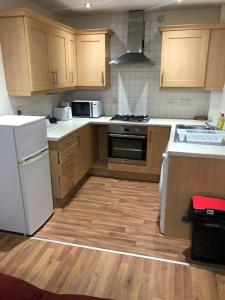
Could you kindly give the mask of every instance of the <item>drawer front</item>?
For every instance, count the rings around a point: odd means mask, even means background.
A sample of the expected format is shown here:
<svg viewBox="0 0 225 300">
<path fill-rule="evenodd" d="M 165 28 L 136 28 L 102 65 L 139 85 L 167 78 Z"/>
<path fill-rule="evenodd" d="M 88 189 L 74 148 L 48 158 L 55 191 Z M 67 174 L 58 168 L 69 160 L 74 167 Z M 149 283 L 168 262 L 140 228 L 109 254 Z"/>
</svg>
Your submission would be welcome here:
<svg viewBox="0 0 225 300">
<path fill-rule="evenodd" d="M 78 151 L 78 144 L 75 144 L 75 145 L 71 147 L 65 151 L 59 154 L 60 163 L 61 167 L 64 163 L 69 162 L 77 155 Z"/>
<path fill-rule="evenodd" d="M 67 162 L 62 166 L 60 168 L 60 179 L 61 193 L 61 197 L 64 198 L 72 189 L 79 179 L 79 171 L 77 161 L 78 163 L 78 157 L 76 154 L 71 160 Z"/>
<path fill-rule="evenodd" d="M 59 141 L 59 152 L 63 152 L 75 145 L 77 142 L 77 136 L 74 132 L 73 134 L 71 134 L 64 138 L 63 140 Z"/>
</svg>

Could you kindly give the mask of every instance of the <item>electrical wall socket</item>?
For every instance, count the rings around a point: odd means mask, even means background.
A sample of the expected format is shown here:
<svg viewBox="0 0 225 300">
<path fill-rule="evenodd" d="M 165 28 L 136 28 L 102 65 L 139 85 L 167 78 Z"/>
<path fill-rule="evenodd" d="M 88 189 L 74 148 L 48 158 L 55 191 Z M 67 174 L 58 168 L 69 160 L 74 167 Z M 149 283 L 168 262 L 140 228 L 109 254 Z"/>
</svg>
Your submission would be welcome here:
<svg viewBox="0 0 225 300">
<path fill-rule="evenodd" d="M 178 100 L 176 99 L 168 99 L 168 105 L 171 105 L 178 104 Z"/>
</svg>

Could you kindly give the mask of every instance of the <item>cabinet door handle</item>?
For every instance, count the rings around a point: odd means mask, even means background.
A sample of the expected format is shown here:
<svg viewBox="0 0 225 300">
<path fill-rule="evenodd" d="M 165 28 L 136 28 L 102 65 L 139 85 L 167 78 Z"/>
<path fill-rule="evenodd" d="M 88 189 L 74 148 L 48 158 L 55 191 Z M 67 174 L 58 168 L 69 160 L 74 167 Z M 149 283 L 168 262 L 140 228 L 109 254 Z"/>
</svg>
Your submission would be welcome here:
<svg viewBox="0 0 225 300">
<path fill-rule="evenodd" d="M 55 84 L 57 83 L 57 71 L 54 71 L 50 72 L 52 75 L 53 80 L 52 83 Z"/>
<path fill-rule="evenodd" d="M 70 72 L 71 76 L 71 83 L 73 83 L 73 71 Z"/>
<path fill-rule="evenodd" d="M 52 82 L 54 85 L 55 81 L 54 76 L 54 71 L 51 71 L 50 73 L 52 77 Z"/>
<path fill-rule="evenodd" d="M 102 72 L 102 84 L 104 87 L 105 83 L 104 76 L 104 72 Z"/>
<path fill-rule="evenodd" d="M 58 74 L 57 70 L 55 71 L 56 79 L 55 83 L 58 83 Z"/>
<path fill-rule="evenodd" d="M 161 78 L 161 84 L 159 85 L 163 86 L 164 80 L 164 71 L 162 71 Z"/>
</svg>

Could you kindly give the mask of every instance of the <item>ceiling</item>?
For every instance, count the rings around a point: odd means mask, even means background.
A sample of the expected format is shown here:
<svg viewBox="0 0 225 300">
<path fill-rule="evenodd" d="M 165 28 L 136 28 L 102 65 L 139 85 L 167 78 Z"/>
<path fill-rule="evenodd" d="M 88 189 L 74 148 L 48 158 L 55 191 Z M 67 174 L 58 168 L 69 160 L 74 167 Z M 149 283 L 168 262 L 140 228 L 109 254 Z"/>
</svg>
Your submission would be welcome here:
<svg viewBox="0 0 225 300">
<path fill-rule="evenodd" d="M 80 14 L 85 14 L 107 12 L 121 12 L 129 10 L 138 9 L 151 10 L 163 8 L 188 7 L 186 6 L 212 5 L 225 4 L 225 0 L 169 0 L 107 0 L 29 0 L 35 3 L 42 7 L 46 8 L 62 16 L 70 16 Z M 85 8 L 85 3 L 91 3 L 91 8 Z"/>
</svg>

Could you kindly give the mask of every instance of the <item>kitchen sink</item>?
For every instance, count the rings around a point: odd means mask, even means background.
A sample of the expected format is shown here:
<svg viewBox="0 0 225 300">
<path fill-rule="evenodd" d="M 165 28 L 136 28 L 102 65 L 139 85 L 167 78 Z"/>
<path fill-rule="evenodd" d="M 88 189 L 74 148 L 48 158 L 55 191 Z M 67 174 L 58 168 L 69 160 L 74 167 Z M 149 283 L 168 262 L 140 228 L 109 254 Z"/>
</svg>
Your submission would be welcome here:
<svg viewBox="0 0 225 300">
<path fill-rule="evenodd" d="M 224 145 L 225 137 L 225 132 L 216 130 L 212 127 L 210 125 L 206 124 L 207 125 L 177 125 L 174 140 L 175 142 L 179 142 L 192 143 L 214 145 Z"/>
<path fill-rule="evenodd" d="M 176 128 L 176 132 L 178 128 L 179 129 L 193 129 L 208 130 L 214 130 L 214 128 L 210 126 L 206 125 L 177 125 Z"/>
</svg>

